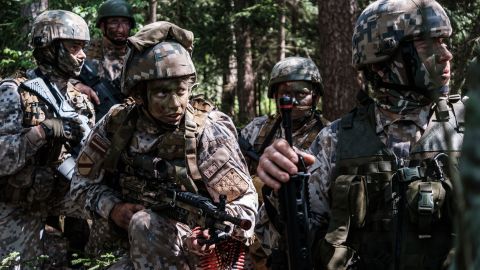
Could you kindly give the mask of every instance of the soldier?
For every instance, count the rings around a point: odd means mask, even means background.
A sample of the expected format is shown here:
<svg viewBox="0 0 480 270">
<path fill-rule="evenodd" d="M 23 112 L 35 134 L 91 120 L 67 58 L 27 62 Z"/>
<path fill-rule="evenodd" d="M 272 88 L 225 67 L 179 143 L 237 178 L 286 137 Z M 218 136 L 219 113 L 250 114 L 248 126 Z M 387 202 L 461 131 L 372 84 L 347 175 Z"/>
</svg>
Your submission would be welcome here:
<svg viewBox="0 0 480 270">
<path fill-rule="evenodd" d="M 454 161 L 459 153 L 463 137 L 463 104 L 459 96 L 449 96 L 450 64 L 452 56 L 445 43 L 452 31 L 448 17 L 442 7 L 434 0 L 382 0 L 370 4 L 361 14 L 356 23 L 353 38 L 353 63 L 365 76 L 372 86 L 375 102 L 359 107 L 321 131 L 310 149 L 317 159 L 305 154 L 305 161 L 315 162 L 314 176 L 322 181 L 316 197 L 324 209 L 332 209 L 328 231 L 315 254 L 321 269 L 440 269 L 452 247 L 452 192 L 451 173 L 447 169 L 449 155 Z M 286 145 L 285 141 L 279 140 L 265 150 L 257 170 L 258 174 L 265 184 L 277 189 L 296 172 L 297 154 Z"/>
<path fill-rule="evenodd" d="M 90 44 L 87 53 L 86 67 L 88 71 L 84 68 L 79 79 L 71 81 L 80 92 L 87 94 L 96 105 L 97 119 L 99 119 L 109 110 L 110 106 L 124 98 L 120 91 L 119 87 L 120 75 L 127 49 L 126 42 L 130 34 L 131 29 L 135 27 L 135 20 L 133 16 L 132 8 L 129 3 L 124 0 L 107 0 L 99 8 L 96 23 L 96 27 L 101 29 L 103 36 L 101 39 L 93 40 Z M 95 87 L 97 76 L 101 79 L 105 80 L 106 90 L 112 93 L 98 93 L 103 90 Z M 95 91 L 90 87 L 94 87 Z"/>
<path fill-rule="evenodd" d="M 93 106 L 84 95 L 79 92 L 69 83 L 68 79 L 79 74 L 86 56 L 83 49 L 90 38 L 87 24 L 81 17 L 71 12 L 60 10 L 52 10 L 40 14 L 33 23 L 32 37 L 33 55 L 39 65 L 36 69 L 27 71 L 26 77 L 3 80 L 0 84 L 0 118 L 2 122 L 0 129 L 0 156 L 2 161 L 0 167 L 0 223 L 3 227 L 0 231 L 0 258 L 14 251 L 19 252 L 21 262 L 32 260 L 42 254 L 46 254 L 44 248 L 44 229 L 46 217 L 50 215 L 63 215 L 81 217 L 82 209 L 72 203 L 68 195 L 69 183 L 66 179 L 64 168 L 71 169 L 68 162 L 74 163 L 71 149 L 78 145 L 87 129 L 86 122 L 92 127 L 94 122 Z M 59 111 L 66 112 L 72 117 L 61 116 Z"/>
<path fill-rule="evenodd" d="M 193 33 L 166 22 L 156 22 L 146 26 L 129 39 L 129 47 L 122 77 L 122 91 L 132 98 L 128 102 L 115 107 L 96 125 L 78 159 L 78 170 L 72 182 L 71 192 L 76 201 L 85 205 L 86 209 L 124 230 L 123 235 L 128 236 L 130 246 L 129 257 L 135 269 L 166 269 L 170 267 L 185 269 L 198 267 L 200 257 L 210 253 L 221 254 L 227 250 L 216 252 L 215 245 L 201 245 L 196 238 L 210 236 L 200 228 L 195 228 L 182 222 L 176 221 L 158 206 L 166 185 L 171 185 L 174 181 L 185 189 L 218 201 L 220 193 L 226 195 L 226 208 L 230 214 L 254 223 L 258 205 L 256 192 L 237 142 L 236 130 L 231 120 L 224 114 L 213 109 L 209 103 L 198 99 L 188 102 L 196 79 L 196 72 L 188 51 L 192 49 Z M 230 240 L 238 247 L 251 243 L 254 229 L 243 230 L 235 225 Z M 176 40 L 164 38 L 176 36 Z M 127 267 L 123 261 L 121 267 Z"/>
<path fill-rule="evenodd" d="M 277 107 L 279 98 L 286 95 L 294 97 L 297 103 L 292 112 L 292 135 L 295 146 L 299 149 L 306 150 L 323 127 L 329 122 L 321 116 L 321 112 L 317 110 L 317 105 L 323 92 L 322 81 L 318 68 L 311 59 L 300 57 L 289 57 L 277 62 L 273 68 L 269 83 L 268 97 L 276 99 Z M 239 145 L 249 145 L 242 148 L 249 164 L 250 174 L 255 175 L 258 162 L 258 157 L 262 154 L 264 149 L 272 143 L 274 139 L 282 137 L 281 120 L 281 115 L 279 111 L 273 116 L 265 116 L 257 117 L 242 130 L 240 140 L 246 140 Z M 281 260 L 286 258 L 279 254 L 278 246 L 279 234 L 267 214 L 275 210 L 268 198 L 271 194 L 271 189 L 265 189 L 264 195 L 266 202 L 260 206 L 258 219 L 255 232 L 260 241 L 252 246 L 252 254 L 258 266 L 266 264 L 266 254 L 276 261 L 267 263 L 268 265 L 282 263 Z M 259 193 L 262 188 L 261 181 L 254 177 L 254 182 Z M 321 223 L 314 215 L 313 222 L 317 225 Z M 309 190 L 315 190 L 314 185 Z M 265 206 L 270 210 L 266 211 Z M 247 149 L 251 147 L 253 151 Z"/>
</svg>

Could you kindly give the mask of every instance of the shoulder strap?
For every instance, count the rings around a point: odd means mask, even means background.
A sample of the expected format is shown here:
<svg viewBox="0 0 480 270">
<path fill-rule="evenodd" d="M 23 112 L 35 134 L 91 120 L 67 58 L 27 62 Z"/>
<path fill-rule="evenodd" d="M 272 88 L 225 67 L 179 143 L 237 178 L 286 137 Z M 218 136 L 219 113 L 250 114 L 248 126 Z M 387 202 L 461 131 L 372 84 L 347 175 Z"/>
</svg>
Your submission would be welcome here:
<svg viewBox="0 0 480 270">
<path fill-rule="evenodd" d="M 111 146 L 104 161 L 104 169 L 112 174 L 116 169 L 122 152 L 127 146 L 134 132 L 139 115 L 138 108 L 136 105 L 128 102 L 117 110 L 113 111 L 106 125 L 107 137 L 111 137 Z"/>
<path fill-rule="evenodd" d="M 186 162 L 191 176 L 193 180 L 200 180 L 202 177 L 199 171 L 197 161 L 197 138 L 200 137 L 203 131 L 208 114 L 213 110 L 214 110 L 214 106 L 209 102 L 201 98 L 193 98 L 187 108 L 185 118 L 185 146 Z"/>
<path fill-rule="evenodd" d="M 261 144 L 258 150 L 257 149 L 257 153 L 260 157 L 267 146 L 268 147 L 271 143 L 276 133 L 279 128 L 281 123 L 281 119 L 280 115 L 277 115 L 273 118 L 269 118 L 266 123 L 262 128 L 258 136 L 254 145 Z M 266 132 L 269 132 L 266 136 L 265 135 Z"/>
</svg>

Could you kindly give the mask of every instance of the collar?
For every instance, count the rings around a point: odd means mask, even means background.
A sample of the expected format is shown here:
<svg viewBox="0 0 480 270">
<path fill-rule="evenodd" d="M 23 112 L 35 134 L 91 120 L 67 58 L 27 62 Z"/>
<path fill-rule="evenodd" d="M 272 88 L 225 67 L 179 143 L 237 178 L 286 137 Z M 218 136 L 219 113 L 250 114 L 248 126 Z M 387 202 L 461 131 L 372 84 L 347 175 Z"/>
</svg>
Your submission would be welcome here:
<svg viewBox="0 0 480 270">
<path fill-rule="evenodd" d="M 392 124 L 399 121 L 411 121 L 420 128 L 422 132 L 425 130 L 428 124 L 431 113 L 432 108 L 431 104 L 419 108 L 414 110 L 413 110 L 406 114 L 398 114 L 394 113 L 375 105 L 375 115 L 376 129 L 376 133 L 379 134 L 384 131 Z"/>
</svg>

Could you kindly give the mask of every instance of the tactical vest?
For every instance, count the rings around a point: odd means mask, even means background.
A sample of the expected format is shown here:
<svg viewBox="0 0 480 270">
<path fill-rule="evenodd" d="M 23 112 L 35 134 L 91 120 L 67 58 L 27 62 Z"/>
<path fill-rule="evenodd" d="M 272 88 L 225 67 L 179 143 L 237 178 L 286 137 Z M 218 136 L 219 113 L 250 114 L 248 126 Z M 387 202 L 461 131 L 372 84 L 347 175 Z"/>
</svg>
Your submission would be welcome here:
<svg viewBox="0 0 480 270">
<path fill-rule="evenodd" d="M 154 186 L 162 184 L 166 181 L 173 181 L 192 192 L 207 194 L 204 186 L 199 184 L 202 177 L 197 166 L 197 140 L 202 134 L 208 115 L 214 108 L 211 103 L 199 98 L 192 100 L 186 109 L 184 123 L 178 129 L 161 134 L 158 143 L 153 152 L 146 155 L 139 155 L 131 156 L 126 153 L 127 148 L 135 130 L 137 120 L 140 116 L 140 107 L 131 102 L 122 110 L 112 115 L 106 127 L 108 136 L 111 141 L 111 147 L 104 162 L 106 171 L 110 173 L 109 186 L 121 191 L 125 200 L 142 203 L 147 207 L 151 205 L 156 194 L 150 192 L 159 189 Z M 163 169 L 169 172 L 159 180 L 157 175 L 147 175 L 145 167 L 151 166 L 153 160 L 167 160 L 169 165 Z M 137 162 L 140 160 L 145 162 Z"/>
<path fill-rule="evenodd" d="M 391 150 L 386 147 L 375 132 L 374 104 L 358 108 L 340 120 L 336 153 L 336 168 L 331 189 L 331 218 L 328 231 L 321 248 L 322 264 L 325 269 L 346 269 L 345 266 L 360 258 L 358 269 L 440 269 L 452 246 L 452 185 L 447 172 L 456 166 L 456 159 L 459 155 L 463 138 L 463 103 L 451 97 L 448 121 L 438 121 L 433 115 L 424 133 L 418 142 L 411 146 L 410 157 L 406 160 L 398 160 Z M 450 168 L 448 158 L 441 152 L 453 158 Z"/>
</svg>

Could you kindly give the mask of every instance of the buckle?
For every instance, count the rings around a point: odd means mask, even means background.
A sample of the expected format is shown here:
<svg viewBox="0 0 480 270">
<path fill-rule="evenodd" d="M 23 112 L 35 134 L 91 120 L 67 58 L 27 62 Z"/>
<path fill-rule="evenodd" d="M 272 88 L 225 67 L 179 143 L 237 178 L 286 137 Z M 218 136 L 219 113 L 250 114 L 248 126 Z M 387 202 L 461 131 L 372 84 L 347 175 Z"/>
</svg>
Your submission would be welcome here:
<svg viewBox="0 0 480 270">
<path fill-rule="evenodd" d="M 422 174 L 421 175 L 420 167 L 418 166 L 414 167 L 405 167 L 398 169 L 401 179 L 399 180 L 402 182 L 408 182 L 420 179 Z"/>
<path fill-rule="evenodd" d="M 433 190 L 420 190 L 418 204 L 418 210 L 420 214 L 432 214 L 434 211 Z"/>
</svg>

